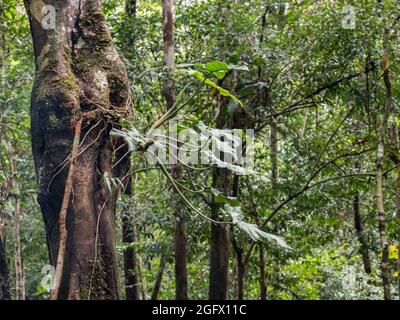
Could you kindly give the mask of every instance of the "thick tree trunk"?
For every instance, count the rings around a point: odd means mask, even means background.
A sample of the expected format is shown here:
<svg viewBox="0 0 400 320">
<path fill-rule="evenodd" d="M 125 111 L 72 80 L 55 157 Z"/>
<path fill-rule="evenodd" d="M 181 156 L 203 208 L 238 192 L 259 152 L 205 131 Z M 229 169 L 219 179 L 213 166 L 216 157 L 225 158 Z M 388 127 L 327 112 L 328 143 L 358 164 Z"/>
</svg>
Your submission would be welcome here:
<svg viewBox="0 0 400 320">
<path fill-rule="evenodd" d="M 36 75 L 31 100 L 31 126 L 33 154 L 39 190 L 38 198 L 45 224 L 51 265 L 55 265 L 59 250 L 60 238 L 59 217 L 67 179 L 75 124 L 82 121 L 82 132 L 72 180 L 72 192 L 66 215 L 66 224 L 67 236 L 61 284 L 57 299 L 119 299 L 115 250 L 115 232 L 114 227 L 116 192 L 109 190 L 103 180 L 122 175 L 123 165 L 113 169 L 113 164 L 122 153 L 114 153 L 122 143 L 110 137 L 111 125 L 127 115 L 130 96 L 125 69 L 112 43 L 99 0 L 46 1 L 46 5 L 55 7 L 55 28 L 43 28 L 42 23 L 44 16 L 42 9 L 45 3 L 38 0 L 25 0 L 33 40 L 36 65 Z"/>
<path fill-rule="evenodd" d="M 360 245 L 360 251 L 362 258 L 363 263 L 365 272 L 368 274 L 372 273 L 371 267 L 371 263 L 369 255 L 368 244 L 364 230 L 364 226 L 363 219 L 360 206 L 360 196 L 358 191 L 354 197 L 353 203 L 354 217 L 355 227 Z"/>
<path fill-rule="evenodd" d="M 187 245 L 186 222 L 186 215 L 184 211 L 184 206 L 180 200 L 180 197 L 177 193 L 174 205 L 175 217 L 175 274 L 176 300 L 188 300 L 187 258 Z M 164 50 L 164 58 L 167 69 L 168 79 L 164 82 L 163 94 L 165 98 L 167 106 L 167 110 L 172 108 L 174 106 L 176 98 L 176 92 L 174 76 L 175 76 L 174 38 L 174 27 L 173 0 L 162 0 L 163 12 L 163 28 Z M 182 176 L 180 167 L 177 165 L 172 168 L 172 177 L 175 179 L 181 179 Z"/>
</svg>

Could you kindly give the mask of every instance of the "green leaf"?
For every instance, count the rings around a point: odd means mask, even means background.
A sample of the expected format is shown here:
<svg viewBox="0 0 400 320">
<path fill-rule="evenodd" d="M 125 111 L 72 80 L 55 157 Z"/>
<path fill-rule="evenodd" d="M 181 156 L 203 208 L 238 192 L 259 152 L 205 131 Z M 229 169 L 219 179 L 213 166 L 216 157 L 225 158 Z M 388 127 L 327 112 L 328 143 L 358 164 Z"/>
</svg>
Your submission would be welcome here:
<svg viewBox="0 0 400 320">
<path fill-rule="evenodd" d="M 206 70 L 212 73 L 212 72 L 221 71 L 226 71 L 229 69 L 227 64 L 225 62 L 219 61 L 211 61 L 213 62 L 209 62 L 204 65 Z"/>
<path fill-rule="evenodd" d="M 21 126 L 28 129 L 30 128 L 31 121 L 30 123 L 30 118 L 28 118 L 26 119 L 21 122 L 20 123 Z"/>
</svg>

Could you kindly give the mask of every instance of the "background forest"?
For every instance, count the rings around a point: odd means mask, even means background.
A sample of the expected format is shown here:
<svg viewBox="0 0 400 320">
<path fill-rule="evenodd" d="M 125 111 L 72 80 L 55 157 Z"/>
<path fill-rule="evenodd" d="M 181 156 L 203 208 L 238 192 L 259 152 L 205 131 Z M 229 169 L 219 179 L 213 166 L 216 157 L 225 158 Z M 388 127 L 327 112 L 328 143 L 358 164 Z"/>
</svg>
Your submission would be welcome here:
<svg viewBox="0 0 400 320">
<path fill-rule="evenodd" d="M 166 84 L 174 84 L 179 101 L 188 101 L 177 114 L 186 127 L 193 127 L 202 122 L 212 129 L 230 127 L 221 117 L 236 117 L 242 127 L 255 130 L 254 170 L 261 175 L 240 175 L 213 167 L 179 165 L 166 171 L 147 163 L 141 152 L 131 152 L 131 188 L 118 196 L 116 218 L 116 247 L 120 299 L 399 299 L 400 283 L 398 246 L 400 239 L 400 108 L 400 2 L 396 0 L 315 1 L 301 0 L 174 0 L 174 72 L 165 67 L 165 27 L 161 0 L 103 0 L 103 8 L 113 42 L 127 70 L 132 96 L 132 115 L 123 120 L 123 127 L 145 132 L 172 106 Z M 28 18 L 22 0 L 0 0 L 0 42 L 1 64 L 0 107 L 0 299 L 49 299 L 46 283 L 49 261 L 44 223 L 37 197 L 38 190 L 31 148 L 29 105 L 35 73 L 35 65 Z M 214 225 L 201 215 L 229 221 L 233 218 L 220 210 L 225 204 L 240 209 L 244 220 L 269 234 L 260 240 L 234 225 Z M 210 279 L 210 268 L 223 273 L 224 262 L 227 266 L 226 273 Z M 104 181 L 110 188 L 118 187 L 119 182 L 106 177 Z M 171 177 L 185 198 L 171 184 Z"/>
</svg>

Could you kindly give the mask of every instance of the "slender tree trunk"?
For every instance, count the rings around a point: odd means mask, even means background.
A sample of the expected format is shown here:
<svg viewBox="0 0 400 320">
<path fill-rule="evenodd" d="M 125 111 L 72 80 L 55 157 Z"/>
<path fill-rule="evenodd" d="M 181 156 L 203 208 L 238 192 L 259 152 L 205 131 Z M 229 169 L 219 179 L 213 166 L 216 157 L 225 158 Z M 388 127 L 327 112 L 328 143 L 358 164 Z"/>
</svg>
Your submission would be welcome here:
<svg viewBox="0 0 400 320">
<path fill-rule="evenodd" d="M 393 118 L 392 123 L 390 130 L 390 135 L 392 142 L 393 148 L 393 152 L 389 153 L 393 163 L 396 167 L 396 171 L 397 175 L 395 183 L 395 195 L 396 211 L 397 233 L 398 234 L 397 239 L 397 244 L 400 249 L 400 144 L 399 129 L 396 122 L 396 118 Z M 397 279 L 399 299 L 400 299 L 400 254 L 398 254 L 397 269 L 398 274 Z"/>
<path fill-rule="evenodd" d="M 7 258 L 7 226 L 8 222 L 7 213 L 2 214 L 0 217 L 0 276 L 1 300 L 11 300 L 9 270 Z M 1 86 L 3 86 L 3 78 L 6 73 L 6 44 L 5 33 L 1 33 L 1 58 L 0 62 L 1 74 Z M 0 188 L 0 200 L 5 203 L 9 193 L 9 187 L 3 196 L 2 190 Z M 4 12 L 3 1 L 0 5 L 0 17 L 4 18 Z M 0 130 L 0 136 L 4 135 Z M 0 209 L 3 208 L 1 204 Z M 2 113 L 0 116 L 3 117 Z"/>
<path fill-rule="evenodd" d="M 209 300 L 226 300 L 228 293 L 228 275 L 229 253 L 229 232 L 225 225 L 212 223 L 211 228 L 210 262 L 209 296 Z M 222 169 L 215 169 L 214 174 L 214 181 L 229 180 L 229 173 L 221 171 Z M 211 206 L 211 218 L 215 220 L 220 220 L 218 213 L 220 208 L 218 204 L 214 200 Z"/>
<path fill-rule="evenodd" d="M 396 210 L 397 232 L 397 241 L 398 251 L 400 251 L 400 161 L 399 156 L 400 158 L 400 141 L 398 128 L 396 123 L 394 119 L 393 124 L 395 132 L 395 138 L 396 154 L 399 155 L 396 160 L 395 163 L 397 167 L 396 187 L 395 191 L 396 203 Z M 398 275 L 397 276 L 398 292 L 399 298 L 400 300 L 400 253 L 398 253 L 397 270 Z"/>
<path fill-rule="evenodd" d="M 223 224 L 211 223 L 210 255 L 209 280 L 209 300 L 226 300 L 228 296 L 229 274 L 228 275 L 229 259 L 229 228 Z M 228 112 L 229 98 L 223 97 L 217 94 L 216 121 L 216 125 L 217 129 L 225 129 L 242 128 L 237 124 L 250 118 L 241 107 L 237 105 L 233 112 Z M 233 191 L 233 174 L 228 170 L 220 168 L 213 169 L 212 187 L 222 192 L 227 196 L 231 196 Z M 229 20 L 229 12 L 233 4 L 238 1 L 230 0 L 225 3 L 220 2 L 219 7 L 221 21 L 225 22 L 228 29 L 230 28 L 231 20 Z M 219 81 L 219 85 L 228 82 L 225 86 L 230 92 L 234 94 L 235 80 L 231 78 L 235 76 L 235 72 L 232 72 L 223 79 Z M 211 203 L 211 218 L 217 221 L 221 221 L 219 212 L 221 208 L 220 204 L 216 202 L 214 194 Z M 226 42 L 222 44 L 221 51 L 221 56 L 227 56 L 231 49 L 230 43 L 234 40 L 227 38 Z"/>
<path fill-rule="evenodd" d="M 386 216 L 384 207 L 383 188 L 383 166 L 385 151 L 385 135 L 388 124 L 389 115 L 392 107 L 392 89 L 389 74 L 389 60 L 387 43 L 388 31 L 389 30 L 385 29 L 385 37 L 384 41 L 385 45 L 385 50 L 383 62 L 384 72 L 383 76 L 386 89 L 387 100 L 382 121 L 379 130 L 376 167 L 376 200 L 378 215 L 378 227 L 382 251 L 381 266 L 381 274 L 385 300 L 391 300 L 390 283 L 390 279 L 388 249 L 389 244 L 386 232 Z"/>
<path fill-rule="evenodd" d="M 396 189 L 396 210 L 397 232 L 397 246 L 398 250 L 397 267 L 397 286 L 399 299 L 400 301 L 400 247 L 400 160 L 397 165 Z M 400 141 L 398 138 L 398 146 L 397 153 L 400 154 Z"/>
<path fill-rule="evenodd" d="M 244 294 L 244 280 L 246 269 L 246 265 L 244 261 L 244 257 L 243 254 L 244 250 L 238 245 L 237 241 L 234 237 L 234 235 L 232 235 L 233 240 L 232 241 L 232 242 L 236 257 L 236 279 L 237 283 L 236 292 L 236 296 L 238 300 L 243 300 Z"/>
<path fill-rule="evenodd" d="M 390 68 L 389 51 L 389 29 L 385 28 L 384 33 L 383 46 L 384 44 L 383 67 L 383 78 L 386 90 L 386 103 L 384 107 L 383 118 L 380 125 L 379 130 L 376 163 L 376 201 L 377 209 L 378 227 L 382 252 L 381 264 L 381 275 L 384 293 L 384 300 L 391 300 L 390 283 L 389 258 L 388 246 L 389 246 L 386 230 L 386 215 L 384 207 L 383 184 L 383 169 L 385 153 L 385 136 L 388 126 L 388 122 L 392 107 L 392 87 L 390 79 L 390 73 L 389 66 Z M 384 5 L 381 0 L 379 0 L 378 4 L 381 8 L 384 19 L 387 22 L 385 18 L 385 10 Z"/>
<path fill-rule="evenodd" d="M 137 257 L 136 246 L 131 244 L 136 243 L 136 234 L 133 210 L 134 203 L 133 195 L 135 187 L 135 177 L 128 177 L 124 192 L 128 198 L 128 202 L 124 209 L 121 216 L 122 224 L 122 242 L 129 245 L 123 252 L 125 284 L 125 292 L 127 300 L 140 300 L 139 279 L 138 274 Z M 137 9 L 137 0 L 125 0 L 125 12 L 128 17 L 135 17 Z M 134 51 L 134 42 L 132 38 L 128 36 L 127 40 L 127 44 L 131 46 Z M 130 162 L 127 165 L 127 170 L 131 167 Z"/>
<path fill-rule="evenodd" d="M 259 248 L 259 273 L 260 293 L 260 300 L 266 300 L 267 298 L 267 288 L 266 284 L 265 267 L 265 256 L 264 249 L 262 245 L 260 245 Z"/>
<path fill-rule="evenodd" d="M 11 300 L 10 287 L 9 270 L 8 265 L 6 247 L 6 228 L 5 224 L 1 223 L 0 224 L 0 280 L 1 296 L 1 300 Z"/>
<path fill-rule="evenodd" d="M 277 184 L 279 174 L 278 161 L 278 134 L 275 119 L 272 119 L 270 126 L 270 138 L 271 146 L 270 150 L 271 166 L 271 176 L 272 188 Z M 267 296 L 266 278 L 265 275 L 266 271 L 264 247 L 261 244 L 259 247 L 259 274 L 260 296 L 260 300 L 266 300 Z M 270 90 L 267 86 L 262 89 L 262 103 L 266 108 L 269 112 L 273 112 L 272 108 L 272 104 Z M 259 40 L 261 48 L 263 44 L 266 36 L 264 36 L 267 24 L 267 15 L 269 11 L 269 6 L 267 5 L 263 13 L 261 20 L 261 32 Z M 259 216 L 257 208 L 253 198 L 251 198 L 254 214 L 259 221 Z M 263 68 L 260 66 L 258 69 L 258 77 L 260 81 L 263 81 Z"/>
<path fill-rule="evenodd" d="M 134 187 L 130 184 L 133 184 L 135 180 L 133 179 L 129 179 L 129 184 L 126 188 L 125 193 L 129 198 L 126 208 L 125 213 L 124 211 L 121 218 L 122 220 L 122 242 L 130 246 L 124 250 L 123 255 L 124 266 L 125 284 L 125 291 L 127 300 L 140 300 L 139 283 L 137 260 L 136 246 L 134 245 L 136 242 L 136 234 L 134 222 L 133 208 L 132 199 Z"/>
<path fill-rule="evenodd" d="M 142 261 L 139 255 L 137 258 L 136 262 L 139 276 L 141 285 L 142 300 L 144 300 L 148 299 L 147 285 L 145 277 L 143 273 L 143 270 Z"/>
<path fill-rule="evenodd" d="M 137 16 L 136 15 L 137 9 L 137 0 L 126 0 L 125 3 L 125 13 L 130 16 L 133 17 Z"/>
<path fill-rule="evenodd" d="M 243 300 L 244 298 L 244 279 L 245 275 L 246 267 L 243 261 L 243 252 L 241 252 L 238 256 L 237 254 L 238 270 L 238 275 L 237 273 L 238 278 L 237 295 L 238 300 Z"/>
<path fill-rule="evenodd" d="M 400 301 L 400 252 L 399 254 L 400 248 L 400 164 L 399 162 L 397 170 L 396 185 L 396 211 L 397 231 L 397 246 L 398 250 L 397 265 L 397 287 L 399 299 Z M 400 147 L 397 152 L 400 153 Z"/>
<path fill-rule="evenodd" d="M 228 276 L 229 254 L 229 230 L 226 225 L 222 224 L 211 223 L 210 263 L 209 300 L 226 300 L 228 293 L 228 285 L 229 281 Z M 213 188 L 218 189 L 228 196 L 233 196 L 234 188 L 234 178 L 231 172 L 226 169 L 217 168 L 213 170 Z M 227 112 L 228 99 L 222 97 L 221 102 L 218 102 L 219 108 L 217 120 L 217 129 L 230 128 L 234 128 L 241 117 L 239 114 L 245 111 L 241 110 L 236 110 L 233 116 Z M 219 212 L 221 208 L 220 204 L 216 202 L 215 196 L 213 196 L 211 206 L 211 217 L 213 220 L 220 221 Z"/>
<path fill-rule="evenodd" d="M 227 226 L 223 224 L 211 223 L 210 261 L 209 300 L 226 300 L 228 296 L 228 289 L 229 279 L 228 275 L 229 257 L 229 230 Z M 247 129 L 249 125 L 253 126 L 254 118 L 238 105 L 233 112 L 228 110 L 229 98 L 218 96 L 217 103 L 217 108 L 216 127 L 219 129 Z M 213 171 L 212 187 L 221 191 L 227 196 L 237 197 L 239 190 L 239 176 L 234 176 L 228 169 L 216 168 Z M 211 217 L 213 220 L 220 221 L 219 212 L 222 206 L 216 202 L 213 195 L 211 206 Z M 222 80 L 226 82 L 226 87 L 234 94 L 235 72 L 227 76 Z M 238 265 L 243 279 L 246 269 L 246 265 L 248 261 L 244 261 L 242 256 L 241 266 Z M 222 81 L 218 84 L 222 86 Z M 243 290 L 243 282 L 241 286 Z"/>
<path fill-rule="evenodd" d="M 188 300 L 187 260 L 187 248 L 186 215 L 184 211 L 184 207 L 180 199 L 177 193 L 174 205 L 175 215 L 175 274 L 176 300 Z M 174 37 L 174 7 L 173 0 L 162 0 L 163 10 L 163 28 L 164 50 L 164 58 L 167 69 L 168 77 L 164 84 L 163 92 L 167 106 L 167 110 L 174 106 L 176 98 L 176 92 L 174 76 L 175 76 Z M 181 169 L 177 164 L 172 169 L 172 177 L 175 179 L 182 179 Z"/>
<path fill-rule="evenodd" d="M 135 246 L 130 245 L 127 249 L 125 249 L 123 254 L 124 258 L 125 286 L 126 300 L 140 300 L 139 281 L 137 273 L 136 259 L 136 251 Z M 136 235 L 135 228 L 132 222 L 132 216 L 122 218 L 123 226 L 123 238 L 122 240 L 124 243 L 131 244 L 136 242 Z"/>
<path fill-rule="evenodd" d="M 270 148 L 271 170 L 271 178 L 272 188 L 276 188 L 276 186 L 278 182 L 279 172 L 278 151 L 278 132 L 277 127 L 276 120 L 272 118 L 270 126 Z M 272 106 L 270 109 L 272 113 L 273 111 Z"/>
<path fill-rule="evenodd" d="M 227 226 L 222 224 L 211 223 L 211 231 L 209 281 L 209 300 L 226 300 L 228 296 L 228 288 L 229 278 L 228 274 L 229 260 L 229 230 Z M 217 168 L 213 170 L 213 180 L 212 184 L 214 188 L 220 190 L 230 197 L 232 190 L 233 180 L 232 174 L 226 169 Z M 221 104 L 219 102 L 220 108 L 217 120 L 217 128 L 219 129 L 232 127 L 231 122 L 232 122 L 231 117 L 227 112 L 228 99 L 223 98 Z M 211 206 L 211 217 L 213 220 L 220 221 L 219 213 L 221 206 L 220 204 L 216 202 L 215 196 L 213 194 Z"/>
<path fill-rule="evenodd" d="M 82 126 L 74 173 L 71 180 L 72 190 L 66 213 L 66 247 L 59 293 L 56 298 L 61 299 L 119 299 L 116 258 L 115 253 L 115 208 L 117 192 L 109 190 L 103 180 L 115 177 L 122 177 L 126 161 L 120 161 L 121 165 L 112 167 L 127 150 L 122 145 L 123 141 L 109 137 L 112 125 L 129 114 L 130 93 L 125 69 L 113 45 L 104 17 L 100 0 L 60 1 L 50 0 L 45 3 L 55 8 L 55 24 L 43 27 L 44 14 L 42 10 L 43 2 L 35 0 L 25 0 L 33 41 L 36 66 L 36 75 L 31 98 L 31 126 L 33 154 L 39 190 L 38 198 L 45 224 L 50 261 L 55 267 L 60 245 L 60 213 L 69 170 L 70 156 L 76 123 L 81 122 Z"/>
<path fill-rule="evenodd" d="M 162 280 L 163 275 L 165 268 L 166 260 L 165 262 L 165 257 L 163 254 L 161 257 L 159 270 L 157 274 L 155 283 L 152 294 L 151 299 L 152 300 L 157 300 L 158 295 L 160 291 Z"/>
<path fill-rule="evenodd" d="M 25 300 L 25 287 L 23 269 L 21 255 L 20 225 L 21 217 L 21 189 L 19 183 L 16 155 L 13 148 L 10 144 L 9 146 L 9 153 L 11 172 L 12 177 L 11 186 L 12 190 L 14 190 L 15 205 L 14 208 L 14 219 L 13 224 L 14 228 L 13 232 L 14 244 L 15 274 L 15 300 Z"/>
<path fill-rule="evenodd" d="M 380 238 L 381 245 L 382 249 L 381 268 L 381 274 L 385 300 L 391 300 L 390 285 L 389 265 L 388 252 L 388 241 L 386 233 L 386 224 L 385 222 L 386 216 L 384 208 L 383 193 L 383 171 L 382 166 L 383 156 L 378 155 L 377 164 L 376 183 L 376 201 L 378 213 L 378 227 Z M 383 146 L 382 142 L 379 142 L 378 147 L 378 154 L 381 152 L 383 153 Z"/>
<path fill-rule="evenodd" d="M 398 251 L 400 251 L 400 160 L 399 158 L 396 162 L 397 167 L 396 188 L 396 211 L 397 231 L 397 241 Z M 398 275 L 397 278 L 398 290 L 399 300 L 400 298 L 400 253 L 398 253 L 397 270 Z M 395 129 L 397 134 L 396 137 L 397 154 L 399 155 L 400 153 L 400 142 L 397 125 L 395 125 Z"/>
<path fill-rule="evenodd" d="M 240 245 L 238 240 L 235 237 L 233 231 L 231 236 L 232 240 L 232 245 L 235 252 L 237 265 L 236 273 L 237 283 L 237 288 L 236 296 L 238 300 L 243 300 L 244 296 L 245 276 L 248 261 L 245 261 L 243 245 Z M 239 194 L 239 182 L 240 176 L 236 175 L 234 177 L 232 191 L 232 197 L 238 198 Z M 239 117 L 235 117 L 234 122 L 238 122 L 240 115 Z"/>
<path fill-rule="evenodd" d="M 186 223 L 185 219 L 177 216 L 175 226 L 175 266 L 176 288 L 176 300 L 187 300 L 188 298 L 187 289 L 188 291 L 187 268 L 187 244 Z"/>
<path fill-rule="evenodd" d="M 16 195 L 16 201 L 14 211 L 14 229 L 13 234 L 15 246 L 14 244 L 15 271 L 15 280 L 16 300 L 25 300 L 25 284 L 23 270 L 21 255 L 20 227 L 21 213 L 21 200 L 19 195 Z"/>
<path fill-rule="evenodd" d="M 354 219 L 355 227 L 360 245 L 360 251 L 362 258 L 363 263 L 365 272 L 368 274 L 372 272 L 371 268 L 371 264 L 369 255 L 368 244 L 364 230 L 364 226 L 363 219 L 360 207 L 360 196 L 358 191 L 355 196 L 353 201 Z"/>
</svg>

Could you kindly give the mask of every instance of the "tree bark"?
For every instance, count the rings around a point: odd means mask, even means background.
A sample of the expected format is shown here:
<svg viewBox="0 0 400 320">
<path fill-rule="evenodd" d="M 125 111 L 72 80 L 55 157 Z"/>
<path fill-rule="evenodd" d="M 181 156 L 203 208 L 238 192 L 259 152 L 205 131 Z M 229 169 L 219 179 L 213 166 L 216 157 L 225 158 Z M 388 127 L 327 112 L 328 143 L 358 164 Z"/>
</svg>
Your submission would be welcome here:
<svg viewBox="0 0 400 320">
<path fill-rule="evenodd" d="M 265 267 L 265 255 L 263 245 L 262 247 L 262 243 L 259 247 L 259 273 L 260 293 L 260 300 L 266 300 L 267 298 L 267 288 L 266 284 Z"/>
<path fill-rule="evenodd" d="M 228 275 L 229 253 L 229 231 L 225 225 L 212 223 L 211 226 L 210 262 L 209 297 L 210 300 L 226 300 L 228 292 Z M 225 169 L 215 169 L 213 174 L 214 178 L 214 187 L 217 185 L 221 185 L 220 181 L 226 181 L 226 186 L 229 186 L 229 182 L 230 174 L 222 171 Z M 212 202 L 211 209 L 211 218 L 214 220 L 220 220 L 218 213 L 221 206 L 214 201 Z"/>
<path fill-rule="evenodd" d="M 176 288 L 176 300 L 188 300 L 188 295 L 187 290 L 188 290 L 187 267 L 187 242 L 186 225 L 186 221 L 184 217 L 182 218 L 176 215 L 175 222 L 175 266 Z"/>
<path fill-rule="evenodd" d="M 134 183 L 135 179 L 129 179 L 129 184 L 126 188 L 125 193 L 129 198 L 126 211 L 122 212 L 122 242 L 125 244 L 129 244 L 129 247 L 124 250 L 123 255 L 124 266 L 125 284 L 125 291 L 127 300 L 140 300 L 139 283 L 137 260 L 136 246 L 131 244 L 136 243 L 136 232 L 134 222 L 134 217 L 132 212 L 133 208 L 132 203 L 133 188 L 130 184 Z"/>
<path fill-rule="evenodd" d="M 241 248 L 232 234 L 232 243 L 234 251 L 235 251 L 236 259 L 237 270 L 236 271 L 237 281 L 236 292 L 236 296 L 238 300 L 243 300 L 244 294 L 244 278 L 246 270 L 246 266 L 243 255 L 244 251 L 242 247 Z"/>
<path fill-rule="evenodd" d="M 166 256 L 162 255 L 160 261 L 160 265 L 159 270 L 157 274 L 155 283 L 151 297 L 151 300 L 157 300 L 159 292 L 161 287 L 162 279 L 165 268 L 166 260 L 165 262 L 165 257 Z"/>
<path fill-rule="evenodd" d="M 103 180 L 123 176 L 126 161 L 120 161 L 121 165 L 112 167 L 126 151 L 121 140 L 110 137 L 111 125 L 129 114 L 130 93 L 125 69 L 113 45 L 99 0 L 62 1 L 50 0 L 45 4 L 54 6 L 56 14 L 55 28 L 44 28 L 42 24 L 44 17 L 42 10 L 45 3 L 39 0 L 25 0 L 33 42 L 36 67 L 36 74 L 31 99 L 31 121 L 32 147 L 39 192 L 38 199 L 45 224 L 50 262 L 55 266 L 60 244 L 60 232 L 59 223 L 62 201 L 65 190 L 75 125 L 78 121 L 82 122 L 81 137 L 71 184 L 73 190 L 66 214 L 67 241 L 58 299 L 118 299 L 117 267 L 115 253 L 115 207 L 117 191 L 108 189 Z"/>
<path fill-rule="evenodd" d="M 125 249 L 123 254 L 124 258 L 125 284 L 125 291 L 127 300 L 140 300 L 139 281 L 137 273 L 136 259 L 136 250 L 134 246 L 130 246 L 129 248 Z M 122 217 L 123 225 L 123 242 L 131 244 L 136 242 L 136 234 L 134 225 L 132 224 L 131 217 Z"/>
</svg>

